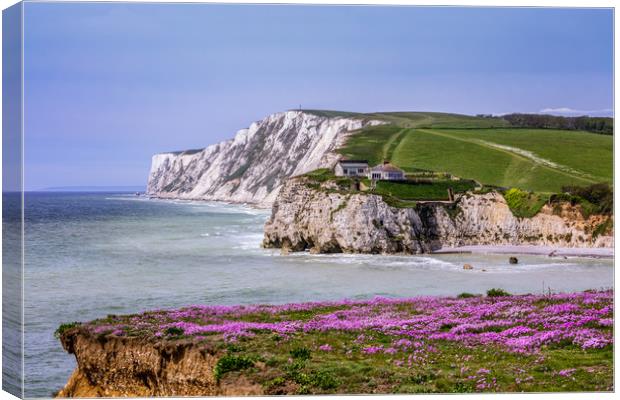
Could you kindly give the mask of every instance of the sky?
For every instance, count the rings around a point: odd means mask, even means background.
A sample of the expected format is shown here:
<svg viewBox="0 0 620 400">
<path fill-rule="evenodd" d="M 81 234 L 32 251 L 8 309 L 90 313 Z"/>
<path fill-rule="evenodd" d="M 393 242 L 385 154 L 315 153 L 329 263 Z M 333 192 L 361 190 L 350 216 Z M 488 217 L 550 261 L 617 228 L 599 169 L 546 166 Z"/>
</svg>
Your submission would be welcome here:
<svg viewBox="0 0 620 400">
<path fill-rule="evenodd" d="M 32 190 L 60 186 L 82 186 L 145 185 L 153 153 L 202 147 L 233 137 L 236 131 L 274 112 L 301 107 L 365 112 L 378 111 L 435 111 L 465 113 L 551 112 L 566 115 L 611 115 L 613 106 L 613 15 L 611 9 L 469 8 L 311 6 L 85 3 L 26 3 L 24 18 L 24 75 L 25 189 Z"/>
</svg>

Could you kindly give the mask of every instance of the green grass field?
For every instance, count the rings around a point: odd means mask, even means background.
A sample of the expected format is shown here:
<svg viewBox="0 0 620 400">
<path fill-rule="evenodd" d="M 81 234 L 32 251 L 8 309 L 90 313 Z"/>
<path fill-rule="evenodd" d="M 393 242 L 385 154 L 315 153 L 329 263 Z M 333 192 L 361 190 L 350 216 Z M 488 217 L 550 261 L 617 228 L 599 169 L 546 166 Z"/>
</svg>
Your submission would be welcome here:
<svg viewBox="0 0 620 400">
<path fill-rule="evenodd" d="M 381 195 L 387 195 L 402 200 L 448 200 L 448 188 L 451 188 L 455 193 L 466 192 L 475 188 L 475 182 L 467 180 L 459 181 L 435 181 L 431 183 L 421 183 L 413 184 L 405 182 L 401 182 L 379 181 L 373 193 Z"/>
<path fill-rule="evenodd" d="M 517 188 L 541 192 L 559 192 L 564 185 L 575 185 L 584 186 L 600 182 L 613 183 L 613 137 L 580 131 L 506 128 L 501 119 L 483 118 L 436 113 L 378 113 L 361 115 L 385 120 L 389 125 L 369 127 L 352 136 L 340 152 L 347 158 L 368 159 L 372 166 L 386 159 L 408 172 L 423 170 L 445 172 L 467 179 L 473 179 L 483 184 Z"/>
</svg>

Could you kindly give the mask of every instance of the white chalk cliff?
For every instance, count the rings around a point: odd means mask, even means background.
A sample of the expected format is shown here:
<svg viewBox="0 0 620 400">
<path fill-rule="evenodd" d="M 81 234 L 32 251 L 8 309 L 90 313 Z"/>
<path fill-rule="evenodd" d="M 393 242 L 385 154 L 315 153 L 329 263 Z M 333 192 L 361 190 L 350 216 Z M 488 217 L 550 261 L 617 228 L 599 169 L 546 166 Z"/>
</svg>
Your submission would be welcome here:
<svg viewBox="0 0 620 400">
<path fill-rule="evenodd" d="M 272 208 L 272 215 L 265 225 L 263 247 L 281 248 L 286 251 L 309 251 L 319 253 L 404 253 L 408 254 L 429 253 L 444 247 L 454 247 L 470 245 L 531 245 L 571 247 L 613 247 L 613 232 L 597 231 L 611 217 L 600 215 L 583 217 L 578 206 L 564 204 L 558 209 L 546 204 L 537 215 L 531 218 L 518 218 L 513 215 L 502 195 L 497 193 L 459 195 L 453 205 L 434 203 L 419 204 L 412 208 L 396 208 L 389 205 L 378 195 L 363 193 L 339 193 L 325 183 L 318 188 L 309 187 L 304 177 L 287 180 Z"/>
<path fill-rule="evenodd" d="M 209 146 L 201 150 L 161 153 L 153 156 L 147 187 L 147 194 L 153 197 L 166 198 L 228 201 L 268 206 L 273 202 L 283 183 L 288 177 L 299 175 L 323 167 L 332 168 L 339 156 L 333 151 L 343 144 L 349 133 L 365 126 L 382 124 L 382 121 L 339 117 L 325 117 L 302 111 L 288 111 L 271 115 L 260 121 L 252 123 L 249 128 L 238 131 L 233 139 Z"/>
</svg>

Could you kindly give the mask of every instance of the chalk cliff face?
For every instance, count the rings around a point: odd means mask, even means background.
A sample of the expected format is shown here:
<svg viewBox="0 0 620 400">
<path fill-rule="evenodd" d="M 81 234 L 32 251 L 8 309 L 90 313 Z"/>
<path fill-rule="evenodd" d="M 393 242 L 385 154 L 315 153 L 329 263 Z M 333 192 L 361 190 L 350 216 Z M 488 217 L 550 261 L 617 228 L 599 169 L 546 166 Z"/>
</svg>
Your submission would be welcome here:
<svg viewBox="0 0 620 400">
<path fill-rule="evenodd" d="M 273 202 L 284 180 L 289 177 L 305 173 L 321 167 L 333 167 L 338 157 L 333 151 L 341 145 L 350 132 L 368 125 L 374 125 L 384 123 L 379 121 L 337 117 L 333 118 L 324 117 L 300 111 L 288 111 L 271 115 L 260 121 L 253 123 L 249 128 L 238 131 L 233 139 L 213 145 L 201 150 L 191 150 L 183 152 L 157 154 L 153 156 L 147 187 L 147 194 L 154 197 L 188 199 L 215 200 L 250 203 L 267 206 Z"/>
<path fill-rule="evenodd" d="M 607 219 L 603 216 L 594 216 L 584 219 L 578 209 L 564 204 L 560 213 L 554 213 L 552 206 L 545 206 L 534 218 L 518 218 L 514 217 L 503 197 L 495 192 L 484 194 L 466 194 L 458 197 L 454 205 L 433 203 L 419 204 L 414 208 L 394 208 L 385 203 L 380 196 L 362 193 L 354 194 L 341 194 L 323 186 L 318 189 L 309 187 L 303 178 L 294 178 L 285 184 L 273 206 L 272 214 L 265 226 L 264 246 L 280 248 L 290 251 L 301 251 L 309 248 L 311 252 L 392 253 L 427 253 L 441 248 L 469 245 L 492 245 L 509 244 L 550 245 L 566 247 L 613 247 L 613 235 L 599 235 L 593 239 L 592 231 Z"/>
</svg>

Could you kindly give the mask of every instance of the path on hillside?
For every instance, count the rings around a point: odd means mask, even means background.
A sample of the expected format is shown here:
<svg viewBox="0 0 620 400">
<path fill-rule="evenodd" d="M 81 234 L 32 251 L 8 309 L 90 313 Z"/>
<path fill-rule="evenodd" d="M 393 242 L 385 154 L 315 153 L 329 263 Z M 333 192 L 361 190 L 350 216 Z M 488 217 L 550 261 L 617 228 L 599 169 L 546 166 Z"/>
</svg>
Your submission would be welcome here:
<svg viewBox="0 0 620 400">
<path fill-rule="evenodd" d="M 391 160 L 394 151 L 402 141 L 403 136 L 408 133 L 409 129 L 404 128 L 392 135 L 389 139 L 383 146 L 383 160 Z M 396 146 L 392 145 L 396 142 Z"/>
<path fill-rule="evenodd" d="M 535 156 L 530 152 L 534 156 L 530 157 L 524 152 L 519 152 L 511 151 L 509 146 L 504 146 L 500 147 L 495 145 L 495 144 L 476 139 L 469 139 L 449 134 L 428 129 L 418 129 L 418 131 L 429 134 L 460 141 L 486 148 L 487 149 L 507 154 L 514 158 L 524 160 L 533 163 L 542 168 L 573 178 L 592 183 L 598 182 L 589 175 L 575 170 L 575 173 L 571 173 L 562 168 L 571 169 Z M 413 132 L 414 128 L 408 131 Z M 541 160 L 547 161 L 543 163 Z"/>
</svg>

